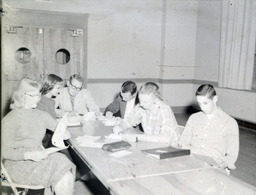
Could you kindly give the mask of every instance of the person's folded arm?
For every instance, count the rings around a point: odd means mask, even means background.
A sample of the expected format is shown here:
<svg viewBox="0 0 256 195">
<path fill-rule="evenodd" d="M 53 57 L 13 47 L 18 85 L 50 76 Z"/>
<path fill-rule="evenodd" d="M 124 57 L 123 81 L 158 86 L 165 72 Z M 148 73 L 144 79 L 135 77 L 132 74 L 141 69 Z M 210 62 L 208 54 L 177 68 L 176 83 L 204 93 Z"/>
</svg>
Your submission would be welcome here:
<svg viewBox="0 0 256 195">
<path fill-rule="evenodd" d="M 187 122 L 183 132 L 180 137 L 178 143 L 179 147 L 186 149 L 192 148 L 191 147 L 190 142 L 192 135 L 192 130 L 191 126 L 190 122 L 191 124 L 191 120 L 189 117 L 189 120 Z"/>
<path fill-rule="evenodd" d="M 235 165 L 234 165 L 238 157 L 239 149 L 239 131 L 238 126 L 236 122 L 237 121 L 232 121 L 228 124 L 227 129 L 227 135 L 226 133 L 227 145 L 226 154 L 223 159 L 223 160 L 227 165 L 229 169 L 235 169 Z"/>
<path fill-rule="evenodd" d="M 90 91 L 87 90 L 86 93 L 83 94 L 83 98 L 85 99 L 86 105 L 88 108 L 90 112 L 95 112 L 97 114 L 101 113 L 100 112 L 100 110 L 92 96 L 90 92 Z"/>
</svg>

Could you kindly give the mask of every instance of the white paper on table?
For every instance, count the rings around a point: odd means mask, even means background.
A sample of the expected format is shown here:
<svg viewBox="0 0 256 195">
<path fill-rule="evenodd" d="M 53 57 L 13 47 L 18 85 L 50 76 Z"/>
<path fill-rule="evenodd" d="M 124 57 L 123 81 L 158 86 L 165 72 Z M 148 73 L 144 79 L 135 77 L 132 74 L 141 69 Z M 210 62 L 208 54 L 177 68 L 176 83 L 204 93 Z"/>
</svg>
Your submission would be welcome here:
<svg viewBox="0 0 256 195">
<path fill-rule="evenodd" d="M 82 136 L 78 136 L 77 138 L 74 139 L 78 142 L 93 142 L 99 139 L 101 137 L 99 136 L 95 136 L 86 135 Z"/>
<path fill-rule="evenodd" d="M 78 145 L 81 147 L 89 147 L 98 148 L 102 148 L 102 147 L 104 143 L 98 142 L 82 142 Z"/>
<path fill-rule="evenodd" d="M 112 118 L 106 118 L 103 122 L 105 126 L 114 126 L 118 124 L 118 120 L 114 117 Z"/>
<path fill-rule="evenodd" d="M 82 136 L 78 136 L 75 140 L 78 142 L 79 146 L 84 147 L 92 147 L 101 148 L 104 143 L 100 142 L 96 142 L 102 137 L 98 136 L 93 136 L 86 135 Z"/>
<path fill-rule="evenodd" d="M 95 121 L 96 119 L 96 113 L 94 112 L 89 112 L 85 114 L 84 115 L 83 120 L 86 121 Z"/>
<path fill-rule="evenodd" d="M 110 156 L 117 157 L 121 157 L 126 156 L 132 153 L 131 151 L 121 150 L 122 151 L 115 152 L 110 154 Z"/>
<path fill-rule="evenodd" d="M 81 126 L 82 116 L 73 116 L 71 117 L 67 117 L 67 126 L 71 127 L 74 126 Z"/>
<path fill-rule="evenodd" d="M 52 137 L 52 144 L 57 147 L 60 148 L 66 148 L 66 147 L 63 141 L 64 140 L 64 136 L 67 126 L 67 112 L 59 122 L 56 128 Z"/>
<path fill-rule="evenodd" d="M 117 134 L 112 133 L 106 136 L 105 137 L 105 138 L 112 139 L 122 140 L 122 136 L 121 135 L 117 135 Z"/>
</svg>

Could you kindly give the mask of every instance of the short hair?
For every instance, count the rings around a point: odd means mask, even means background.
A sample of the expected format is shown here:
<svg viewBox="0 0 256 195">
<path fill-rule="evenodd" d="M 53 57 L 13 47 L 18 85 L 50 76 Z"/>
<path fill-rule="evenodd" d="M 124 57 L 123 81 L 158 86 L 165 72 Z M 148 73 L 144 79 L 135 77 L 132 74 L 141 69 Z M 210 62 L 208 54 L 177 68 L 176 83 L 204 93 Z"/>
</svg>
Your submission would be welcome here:
<svg viewBox="0 0 256 195">
<path fill-rule="evenodd" d="M 59 84 L 60 86 L 64 86 L 64 82 L 63 79 L 58 76 L 54 74 L 51 74 L 47 75 L 45 80 L 40 91 L 42 95 L 44 95 L 48 93 L 53 89 L 56 84 Z"/>
<path fill-rule="evenodd" d="M 217 95 L 217 94 L 213 86 L 209 84 L 204 84 L 202 85 L 198 88 L 196 92 L 196 96 L 205 96 L 209 98 L 209 99 L 213 99 L 214 96 Z"/>
<path fill-rule="evenodd" d="M 159 87 L 156 83 L 152 82 L 148 82 L 144 84 L 140 89 L 140 93 L 149 94 L 153 93 L 154 94 L 159 97 L 160 93 L 159 91 Z"/>
<path fill-rule="evenodd" d="M 130 92 L 131 94 L 132 95 L 136 93 L 137 89 L 137 85 L 132 81 L 127 81 L 123 83 L 121 87 L 122 88 L 121 92 L 124 93 Z"/>
<path fill-rule="evenodd" d="M 74 79 L 82 83 L 84 83 L 84 79 L 79 75 L 81 74 L 75 74 L 71 76 L 70 77 L 69 82 L 72 82 L 73 78 Z"/>
<path fill-rule="evenodd" d="M 12 109 L 16 109 L 23 108 L 24 106 L 24 98 L 26 94 L 26 93 L 37 90 L 39 91 L 41 87 L 41 85 L 36 81 L 30 78 L 26 77 L 21 80 L 14 91 L 12 97 L 12 99 L 10 107 Z"/>
</svg>

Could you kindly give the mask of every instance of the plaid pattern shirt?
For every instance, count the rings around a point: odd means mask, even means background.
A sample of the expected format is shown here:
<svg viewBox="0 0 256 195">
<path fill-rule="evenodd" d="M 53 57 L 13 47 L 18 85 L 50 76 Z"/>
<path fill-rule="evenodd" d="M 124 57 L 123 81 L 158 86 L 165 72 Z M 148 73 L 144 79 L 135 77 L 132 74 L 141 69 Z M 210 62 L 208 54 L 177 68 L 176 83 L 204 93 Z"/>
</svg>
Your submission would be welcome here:
<svg viewBox="0 0 256 195">
<path fill-rule="evenodd" d="M 176 119 L 170 106 L 165 103 L 159 99 L 156 99 L 153 105 L 150 110 L 145 109 L 137 105 L 134 110 L 134 114 L 128 123 L 132 126 L 136 126 L 141 123 L 145 134 L 139 136 L 139 140 L 141 141 L 158 142 L 163 142 L 171 144 L 173 144 L 177 142 L 178 138 L 177 130 L 178 126 Z"/>
</svg>

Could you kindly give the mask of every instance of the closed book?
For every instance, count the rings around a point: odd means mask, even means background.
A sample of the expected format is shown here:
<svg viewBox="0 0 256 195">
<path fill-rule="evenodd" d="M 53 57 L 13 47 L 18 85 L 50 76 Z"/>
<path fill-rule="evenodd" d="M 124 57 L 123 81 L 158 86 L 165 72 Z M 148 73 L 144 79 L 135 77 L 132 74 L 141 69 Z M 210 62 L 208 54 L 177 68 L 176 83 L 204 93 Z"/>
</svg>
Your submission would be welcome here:
<svg viewBox="0 0 256 195">
<path fill-rule="evenodd" d="M 103 150 L 107 151 L 114 152 L 127 149 L 127 148 L 131 147 L 131 144 L 127 143 L 129 142 L 123 141 L 117 141 L 119 142 L 108 143 L 103 145 L 102 148 Z"/>
<path fill-rule="evenodd" d="M 187 155 L 190 155 L 190 150 L 186 149 L 179 149 L 170 146 L 168 147 L 156 148 L 152 149 L 144 150 L 141 151 L 149 155 L 158 159 L 162 159 L 175 157 Z"/>
</svg>

